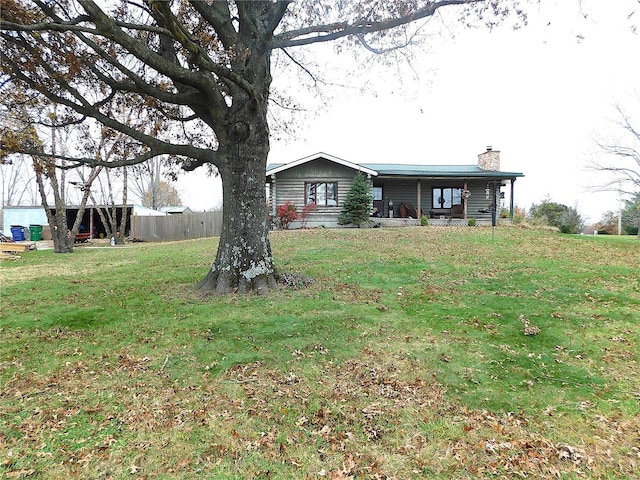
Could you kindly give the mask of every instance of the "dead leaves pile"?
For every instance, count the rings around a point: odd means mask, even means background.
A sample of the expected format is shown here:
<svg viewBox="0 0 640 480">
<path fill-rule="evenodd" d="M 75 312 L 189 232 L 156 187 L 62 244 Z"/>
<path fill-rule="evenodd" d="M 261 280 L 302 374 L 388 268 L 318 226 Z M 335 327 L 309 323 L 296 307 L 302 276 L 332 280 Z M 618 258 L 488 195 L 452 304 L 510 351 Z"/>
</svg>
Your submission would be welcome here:
<svg viewBox="0 0 640 480">
<path fill-rule="evenodd" d="M 290 476 L 301 478 L 356 479 L 404 478 L 433 475 L 456 477 L 527 478 L 623 476 L 635 474 L 640 466 L 640 427 L 638 419 L 615 414 L 594 416 L 583 427 L 591 433 L 578 442 L 569 438 L 553 423 L 559 417 L 541 413 L 542 419 L 467 409 L 449 402 L 444 388 L 418 364 L 406 356 L 364 348 L 361 356 L 336 365 L 325 355 L 293 360 L 285 372 L 257 362 L 235 366 L 216 378 L 204 369 L 198 385 L 176 381 L 160 368 L 166 355 L 154 358 L 122 352 L 100 358 L 100 372 L 85 359 L 69 362 L 50 375 L 14 374 L 0 394 L 4 427 L 0 435 L 1 473 L 8 478 L 24 478 L 32 475 L 53 478 L 150 478 L 175 475 L 185 478 L 201 478 L 208 473 L 248 478 Z"/>
<path fill-rule="evenodd" d="M 528 318 L 526 318 L 522 313 L 519 317 L 519 321 L 523 324 L 523 331 L 524 335 L 528 336 L 532 336 L 536 335 L 541 332 L 541 329 L 537 326 L 532 324 Z"/>
</svg>

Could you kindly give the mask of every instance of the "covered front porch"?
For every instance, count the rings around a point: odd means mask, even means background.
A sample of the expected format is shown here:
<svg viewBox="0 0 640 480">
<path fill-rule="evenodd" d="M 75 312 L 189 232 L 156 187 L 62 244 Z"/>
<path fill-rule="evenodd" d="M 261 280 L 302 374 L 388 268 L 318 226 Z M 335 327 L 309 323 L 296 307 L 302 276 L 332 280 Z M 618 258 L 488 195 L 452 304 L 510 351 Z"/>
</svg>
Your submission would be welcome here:
<svg viewBox="0 0 640 480">
<path fill-rule="evenodd" d="M 429 217 L 429 224 L 458 225 L 467 225 L 469 219 L 474 218 L 479 223 L 494 223 L 501 214 L 512 219 L 514 208 L 514 197 L 513 193 L 515 178 L 479 178 L 465 179 L 443 178 L 392 178 L 378 177 L 373 179 L 373 216 L 386 219 L 419 219 L 423 216 Z"/>
<path fill-rule="evenodd" d="M 513 218 L 514 206 L 514 181 L 524 174 L 517 172 L 500 171 L 500 152 L 488 146 L 486 151 L 478 155 L 477 165 L 425 165 L 391 164 L 365 165 L 379 174 L 372 178 L 373 208 L 373 215 L 381 218 L 408 217 L 419 219 L 423 216 L 435 221 L 467 220 L 473 218 L 480 223 L 491 222 L 494 226 L 503 211 L 507 217 Z"/>
</svg>

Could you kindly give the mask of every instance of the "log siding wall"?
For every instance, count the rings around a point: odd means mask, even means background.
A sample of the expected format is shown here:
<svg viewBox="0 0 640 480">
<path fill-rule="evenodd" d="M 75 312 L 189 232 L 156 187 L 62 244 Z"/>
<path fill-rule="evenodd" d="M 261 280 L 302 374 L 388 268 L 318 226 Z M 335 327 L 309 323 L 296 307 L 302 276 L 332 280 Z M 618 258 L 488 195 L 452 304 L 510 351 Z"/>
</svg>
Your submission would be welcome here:
<svg viewBox="0 0 640 480">
<path fill-rule="evenodd" d="M 337 220 L 342 210 L 343 204 L 356 172 L 352 169 L 324 159 L 318 159 L 276 174 L 275 185 L 271 184 L 269 197 L 270 211 L 273 216 L 277 207 L 283 204 L 288 200 L 292 201 L 299 213 L 305 205 L 305 183 L 316 182 L 337 183 L 337 206 L 318 205 L 317 209 L 309 215 L 307 226 L 311 227 L 318 226 L 337 226 Z M 297 228 L 302 225 L 297 221 L 291 224 L 290 228 Z"/>
</svg>

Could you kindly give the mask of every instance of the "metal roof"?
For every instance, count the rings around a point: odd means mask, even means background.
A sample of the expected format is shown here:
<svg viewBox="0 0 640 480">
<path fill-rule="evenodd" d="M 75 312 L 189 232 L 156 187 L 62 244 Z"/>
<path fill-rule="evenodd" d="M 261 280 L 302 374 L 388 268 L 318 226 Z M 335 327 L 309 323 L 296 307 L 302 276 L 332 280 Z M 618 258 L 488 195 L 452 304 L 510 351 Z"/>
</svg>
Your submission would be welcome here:
<svg viewBox="0 0 640 480">
<path fill-rule="evenodd" d="M 485 177 L 513 178 L 525 176 L 519 172 L 491 171 L 481 169 L 476 165 L 424 165 L 402 164 L 378 164 L 368 163 L 362 165 L 378 172 L 378 176 L 394 176 L 417 177 L 440 177 L 444 178 L 453 177 Z"/>
<path fill-rule="evenodd" d="M 393 177 L 400 177 L 465 178 L 515 178 L 525 176 L 521 172 L 492 171 L 480 169 L 477 165 L 422 165 L 387 163 L 369 163 L 357 164 L 323 153 L 318 153 L 289 163 L 272 163 L 267 165 L 266 174 L 268 176 L 300 165 L 310 161 L 322 158 L 374 176 Z"/>
</svg>

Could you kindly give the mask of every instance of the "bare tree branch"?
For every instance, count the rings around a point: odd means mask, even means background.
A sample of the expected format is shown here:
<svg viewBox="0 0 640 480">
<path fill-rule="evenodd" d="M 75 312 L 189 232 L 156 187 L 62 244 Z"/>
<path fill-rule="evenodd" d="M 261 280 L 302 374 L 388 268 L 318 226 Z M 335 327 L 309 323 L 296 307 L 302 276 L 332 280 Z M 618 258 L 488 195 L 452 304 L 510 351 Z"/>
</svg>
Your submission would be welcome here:
<svg viewBox="0 0 640 480">
<path fill-rule="evenodd" d="M 424 7 L 399 17 L 373 21 L 365 19 L 354 22 L 341 22 L 307 27 L 285 32 L 275 36 L 271 44 L 272 49 L 308 45 L 315 43 L 328 42 L 350 36 L 358 36 L 392 29 L 422 19 L 432 16 L 438 9 L 448 6 L 481 3 L 486 0 L 440 0 L 427 3 Z"/>
<path fill-rule="evenodd" d="M 310 77 L 315 86 L 318 82 L 316 78 L 312 72 L 300 62 L 295 59 L 287 50 L 288 49 L 283 48 L 282 51 L 288 58 L 304 72 Z"/>
<path fill-rule="evenodd" d="M 640 152 L 638 148 L 640 144 L 640 134 L 633 124 L 630 118 L 619 104 L 616 108 L 621 120 L 619 124 L 622 130 L 630 134 L 629 143 L 616 143 L 599 141 L 595 142 L 599 150 L 611 160 L 607 162 L 603 161 L 594 161 L 589 165 L 592 170 L 611 174 L 611 179 L 595 188 L 602 191 L 623 191 L 627 194 L 636 194 L 640 189 Z"/>
</svg>

